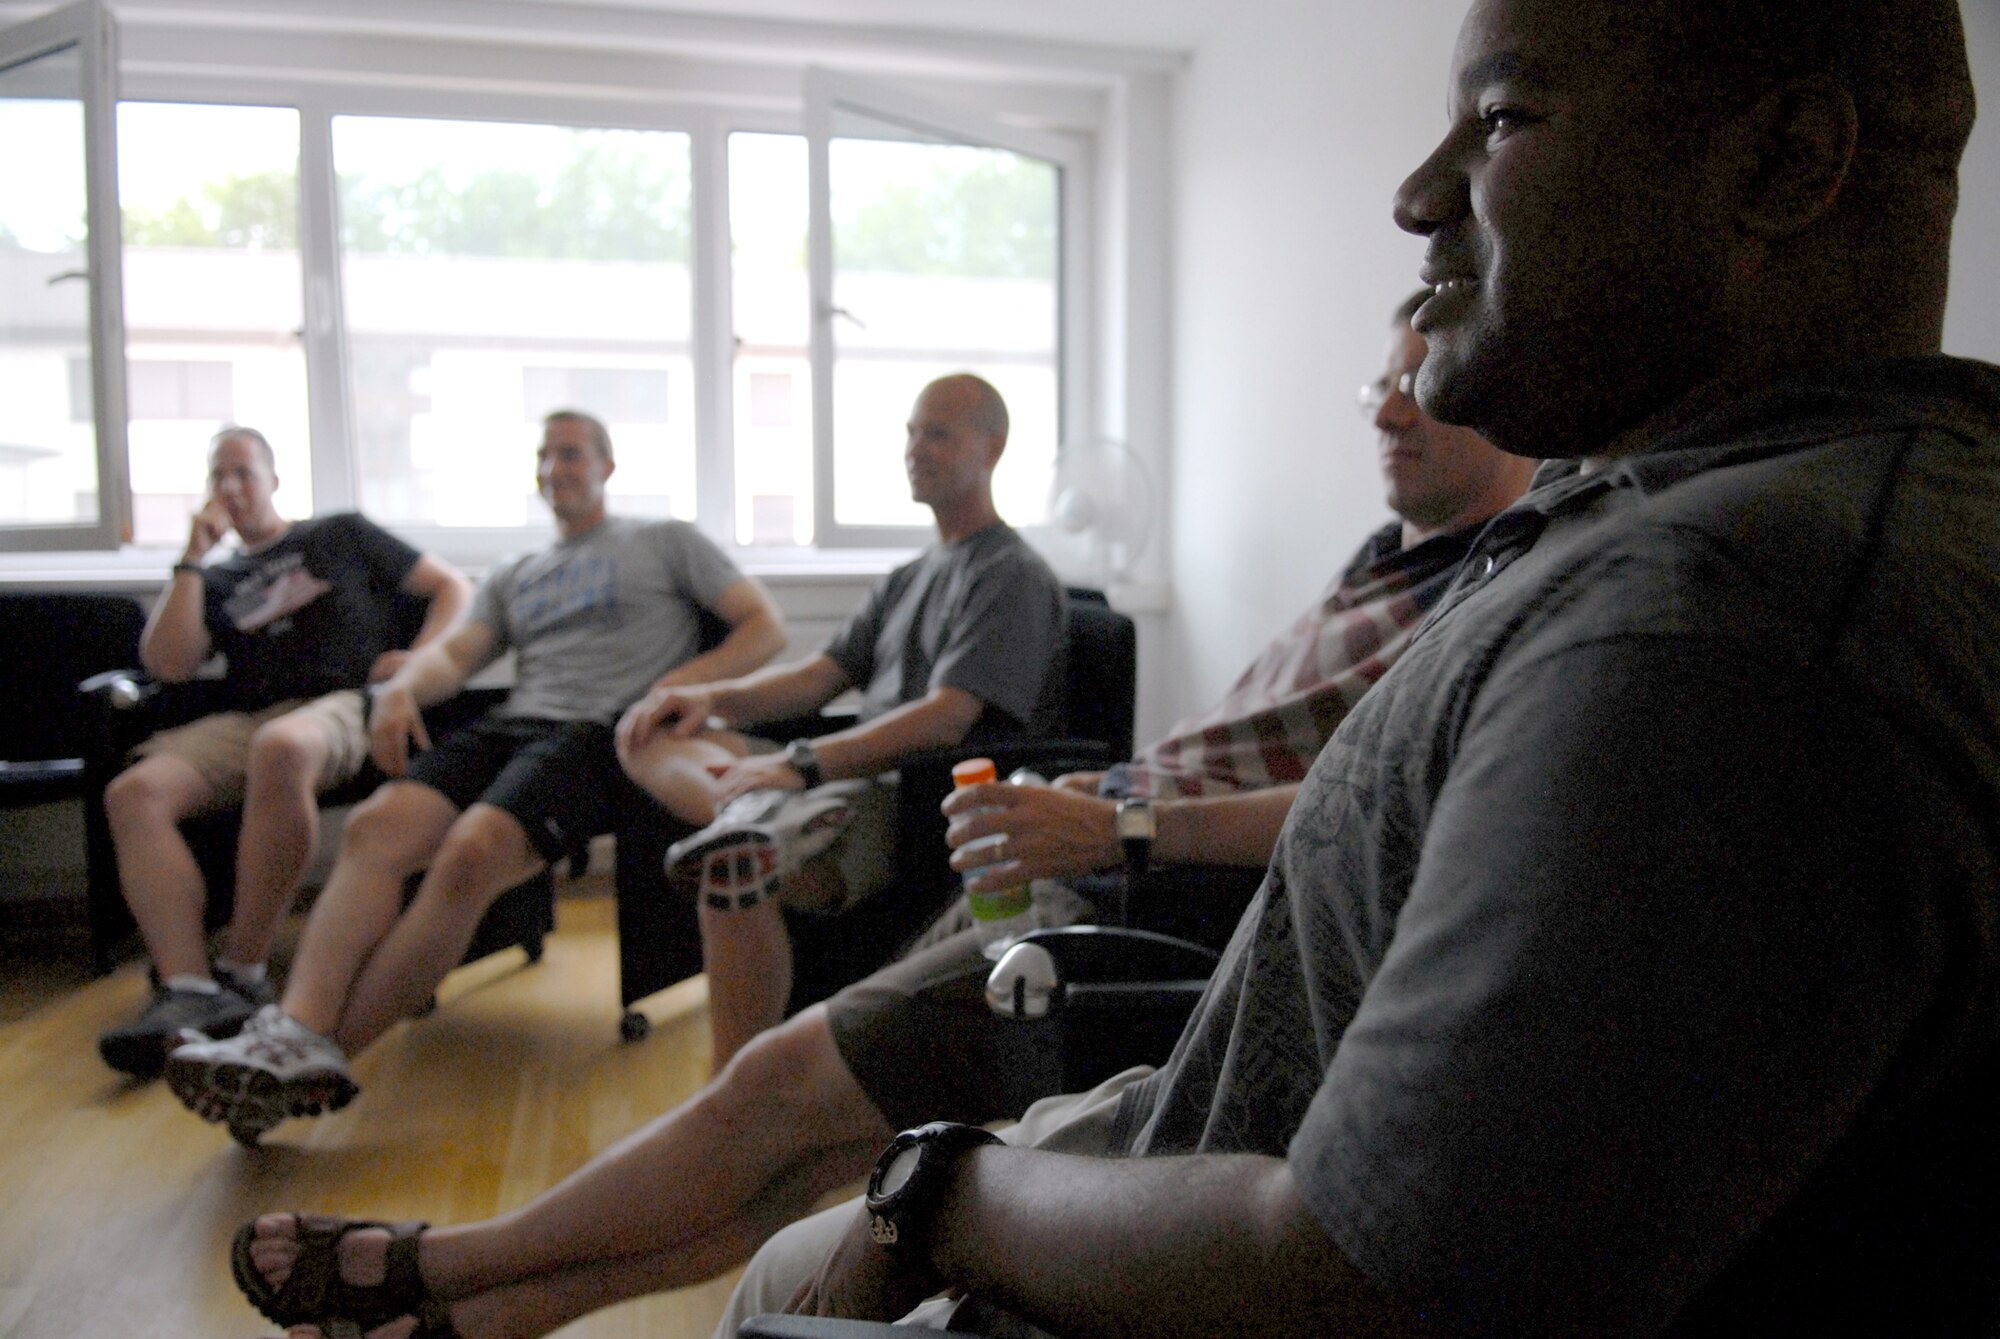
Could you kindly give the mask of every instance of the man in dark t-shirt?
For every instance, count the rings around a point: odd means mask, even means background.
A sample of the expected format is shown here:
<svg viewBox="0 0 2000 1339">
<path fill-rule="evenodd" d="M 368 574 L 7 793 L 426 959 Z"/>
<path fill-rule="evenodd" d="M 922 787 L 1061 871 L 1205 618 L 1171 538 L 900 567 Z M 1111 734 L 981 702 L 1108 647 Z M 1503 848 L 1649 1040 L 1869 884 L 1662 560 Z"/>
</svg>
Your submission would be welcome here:
<svg viewBox="0 0 2000 1339">
<path fill-rule="evenodd" d="M 915 751 L 1049 731 L 1060 707 L 1064 613 L 1062 588 L 1047 564 L 998 516 L 990 480 L 1007 442 L 1008 412 L 998 392 L 978 377 L 963 373 L 933 381 L 918 396 L 907 427 L 905 461 L 913 499 L 931 508 L 940 540 L 878 584 L 820 655 L 729 681 L 655 690 L 627 711 L 617 735 L 625 770 L 678 818 L 705 829 L 672 849 L 669 860 L 697 880 L 716 1069 L 755 1035 L 781 1020 L 791 981 L 790 949 L 779 905 L 833 911 L 883 889 L 893 877 L 893 778 L 881 776 Z M 862 693 L 858 725 L 817 739 L 793 741 L 780 753 L 738 731 L 817 710 L 852 686 Z"/>
<path fill-rule="evenodd" d="M 430 607 L 415 644 L 420 646 L 457 620 L 470 589 L 458 572 L 353 513 L 295 522 L 280 517 L 271 500 L 278 485 L 271 448 L 255 429 L 235 427 L 217 434 L 211 447 L 210 496 L 193 519 L 187 546 L 141 638 L 140 660 L 155 677 L 171 682 L 189 679 L 214 652 L 224 655 L 228 710 L 155 735 L 136 749 L 136 762 L 109 785 L 104 799 L 123 891 L 141 930 L 160 982 L 142 1015 L 99 1038 L 105 1063 L 141 1078 L 157 1075 L 182 1028 L 228 1036 L 270 995 L 264 963 L 317 840 L 317 794 L 354 776 L 368 756 L 364 686 L 388 678 L 408 654 L 398 644 L 393 605 L 399 592 L 425 599 Z M 205 938 L 203 878 L 177 826 L 185 817 L 238 805 L 243 809 L 232 914 L 211 964 Z M 203 563 L 232 529 L 241 543 L 235 553 Z"/>
</svg>

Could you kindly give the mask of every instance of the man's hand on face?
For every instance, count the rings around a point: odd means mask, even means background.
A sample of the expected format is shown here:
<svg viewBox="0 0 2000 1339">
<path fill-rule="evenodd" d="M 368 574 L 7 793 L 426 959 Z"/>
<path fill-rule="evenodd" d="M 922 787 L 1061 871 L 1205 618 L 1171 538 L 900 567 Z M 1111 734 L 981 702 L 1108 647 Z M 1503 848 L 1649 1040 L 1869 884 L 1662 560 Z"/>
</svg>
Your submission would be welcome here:
<svg viewBox="0 0 2000 1339">
<path fill-rule="evenodd" d="M 714 693 L 703 688 L 657 685 L 625 711 L 615 730 L 615 743 L 621 758 L 645 747 L 659 730 L 665 729 L 675 737 L 692 737 L 707 728 L 715 706 Z"/>
<path fill-rule="evenodd" d="M 379 768 L 389 777 L 400 777 L 406 775 L 412 742 L 419 751 L 432 747 L 421 714 L 408 689 L 392 688 L 375 695 L 370 717 L 371 755 Z"/>
<path fill-rule="evenodd" d="M 894 1321 L 925 1300 L 945 1290 L 946 1283 L 926 1262 L 909 1254 L 895 1254 L 874 1242 L 870 1230 L 871 1214 L 857 1206 L 856 1218 L 844 1236 L 833 1246 L 813 1277 L 805 1283 L 786 1306 L 789 1313 L 863 1320 Z"/>
<path fill-rule="evenodd" d="M 189 536 L 183 561 L 198 562 L 229 533 L 233 525 L 229 512 L 217 498 L 210 497 L 191 519 Z"/>
<path fill-rule="evenodd" d="M 966 879 L 967 892 L 991 891 L 1038 878 L 1073 878 L 1120 865 L 1124 855 L 1115 831 L 1115 803 L 1066 788 L 989 783 L 956 790 L 941 805 L 949 821 L 945 839 L 952 848 L 951 867 L 965 873 L 980 868 L 980 877 Z M 968 848 L 968 844 L 998 835 L 1003 842 Z"/>
<path fill-rule="evenodd" d="M 718 782 L 717 801 L 718 806 L 752 790 L 773 789 L 800 791 L 806 789 L 805 779 L 776 753 L 742 758 L 713 770 Z"/>
</svg>

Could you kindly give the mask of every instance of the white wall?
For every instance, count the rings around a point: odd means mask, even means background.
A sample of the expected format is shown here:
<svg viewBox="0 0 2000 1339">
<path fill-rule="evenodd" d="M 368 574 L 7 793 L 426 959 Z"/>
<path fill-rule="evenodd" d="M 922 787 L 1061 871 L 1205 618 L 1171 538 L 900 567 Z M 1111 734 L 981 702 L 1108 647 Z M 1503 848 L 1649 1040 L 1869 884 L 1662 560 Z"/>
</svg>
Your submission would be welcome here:
<svg viewBox="0 0 2000 1339">
<path fill-rule="evenodd" d="M 1379 374 L 1387 315 L 1415 285 L 1422 243 L 1397 231 L 1389 218 L 1392 193 L 1441 133 L 1447 64 L 1464 0 L 1400 0 L 1392 5 L 1296 0 L 1236 0 L 1227 21 L 1200 39 L 1176 107 L 1174 614 L 1159 647 L 1158 690 L 1147 716 L 1187 710 L 1216 697 L 1253 649 L 1308 602 L 1368 529 L 1386 517 L 1373 458 L 1373 432 L 1353 410 L 1355 387 Z M 2000 362 L 2000 3 L 1964 0 L 1977 80 L 1987 104 L 1966 167 L 1947 335 L 1948 350 Z"/>
</svg>

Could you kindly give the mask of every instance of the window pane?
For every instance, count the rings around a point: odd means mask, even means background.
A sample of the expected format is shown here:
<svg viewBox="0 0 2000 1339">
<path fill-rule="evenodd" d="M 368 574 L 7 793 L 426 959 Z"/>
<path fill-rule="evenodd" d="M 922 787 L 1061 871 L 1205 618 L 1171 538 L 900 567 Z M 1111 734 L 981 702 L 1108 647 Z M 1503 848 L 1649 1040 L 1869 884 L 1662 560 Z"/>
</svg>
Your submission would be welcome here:
<svg viewBox="0 0 2000 1339">
<path fill-rule="evenodd" d="M 0 71 L 0 143 L 7 146 L 8 170 L 0 175 L 0 523 L 66 524 L 95 522 L 98 514 L 96 442 L 90 392 L 90 344 L 83 104 L 78 95 L 83 71 L 75 47 Z M 70 367 L 83 365 L 83 415 L 76 416 Z"/>
<path fill-rule="evenodd" d="M 734 360 L 734 462 L 736 533 L 739 543 L 806 545 L 813 540 L 813 477 L 807 256 L 808 174 L 806 140 L 794 135 L 735 133 L 729 138 Z"/>
<path fill-rule="evenodd" d="M 991 380 L 1009 404 L 1012 426 L 1007 455 L 994 479 L 1001 513 L 1017 525 L 1044 519 L 1046 482 L 1058 441 L 1057 359 L 1059 323 L 1060 169 L 1049 163 L 1010 151 L 924 140 L 908 129 L 842 110 L 829 147 L 834 264 L 834 344 L 835 518 L 844 525 L 927 525 L 930 514 L 909 499 L 902 461 L 903 426 L 918 389 L 937 375 L 969 369 Z"/>
<path fill-rule="evenodd" d="M 628 516 L 695 516 L 690 285 L 688 270 L 689 150 L 686 134 L 432 120 L 339 116 L 333 122 L 359 483 L 364 509 L 380 521 L 508 527 L 547 517 L 534 489 L 533 454 L 542 415 L 554 408 L 577 408 L 607 421 L 619 466 L 609 485 L 615 510 Z"/>
<path fill-rule="evenodd" d="M 120 195 L 124 229 L 130 461 L 136 541 L 164 545 L 180 543 L 205 492 L 207 440 L 228 423 L 256 427 L 272 442 L 281 485 L 275 503 L 285 516 L 310 516 L 313 506 L 306 377 L 302 346 L 302 278 L 298 244 L 298 114 L 283 108 L 121 102 L 118 109 Z"/>
</svg>

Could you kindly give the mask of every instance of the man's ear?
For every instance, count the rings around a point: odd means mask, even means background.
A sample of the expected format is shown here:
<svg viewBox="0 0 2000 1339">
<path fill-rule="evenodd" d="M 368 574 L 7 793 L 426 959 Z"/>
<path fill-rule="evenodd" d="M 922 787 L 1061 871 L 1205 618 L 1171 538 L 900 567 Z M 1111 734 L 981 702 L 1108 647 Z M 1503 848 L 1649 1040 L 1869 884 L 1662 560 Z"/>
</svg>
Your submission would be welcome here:
<svg viewBox="0 0 2000 1339">
<path fill-rule="evenodd" d="M 1851 93 L 1835 79 L 1824 75 L 1791 80 L 1766 92 L 1745 115 L 1751 166 L 1743 185 L 1742 205 L 1737 216 L 1742 227 L 1753 236 L 1774 239 L 1801 233 L 1833 210 L 1849 173 L 1857 143 L 1858 119 Z"/>
</svg>

